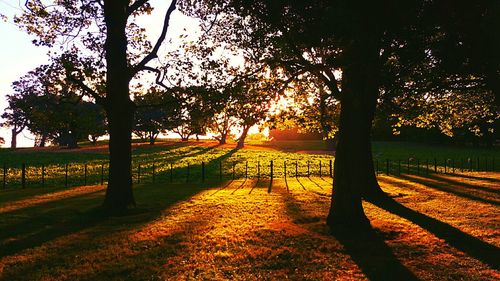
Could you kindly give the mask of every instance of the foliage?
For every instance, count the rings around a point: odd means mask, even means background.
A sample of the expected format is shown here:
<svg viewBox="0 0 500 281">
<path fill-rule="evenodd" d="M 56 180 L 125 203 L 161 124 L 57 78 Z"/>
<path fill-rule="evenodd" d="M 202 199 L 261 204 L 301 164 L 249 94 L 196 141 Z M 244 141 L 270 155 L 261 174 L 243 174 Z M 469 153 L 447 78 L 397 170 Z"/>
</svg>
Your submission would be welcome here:
<svg viewBox="0 0 500 281">
<path fill-rule="evenodd" d="M 136 109 L 135 116 L 135 120 L 134 133 L 143 140 L 148 141 L 153 144 L 159 134 L 175 128 L 179 125 L 175 117 L 179 115 L 180 107 L 180 102 L 176 97 L 169 93 L 156 88 L 152 88 L 143 95 L 136 95 L 134 101 L 138 108 Z"/>
<path fill-rule="evenodd" d="M 27 74 L 13 84 L 14 94 L 8 96 L 9 104 L 9 111 L 3 115 L 8 120 L 6 125 L 16 125 L 22 130 L 25 126 L 33 133 L 48 141 L 64 146 L 75 147 L 77 141 L 90 137 L 95 140 L 106 132 L 104 112 L 102 107 L 88 101 L 82 100 L 78 93 L 78 89 L 67 83 L 59 71 L 52 66 L 42 65 Z"/>
</svg>

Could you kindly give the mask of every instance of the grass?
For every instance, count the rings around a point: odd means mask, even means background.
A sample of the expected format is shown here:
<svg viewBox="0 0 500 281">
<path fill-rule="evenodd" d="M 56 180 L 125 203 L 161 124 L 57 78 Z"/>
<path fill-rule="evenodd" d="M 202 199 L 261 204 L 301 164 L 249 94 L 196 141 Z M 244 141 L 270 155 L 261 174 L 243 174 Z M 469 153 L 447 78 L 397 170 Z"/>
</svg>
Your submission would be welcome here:
<svg viewBox="0 0 500 281">
<path fill-rule="evenodd" d="M 268 194 L 269 180 L 245 179 L 216 183 L 138 184 L 135 191 L 138 205 L 135 211 L 126 217 L 101 218 L 98 206 L 102 202 L 103 186 L 76 187 L 65 190 L 46 191 L 38 189 L 4 191 L 0 199 L 0 280 L 146 280 L 286 280 L 496 280 L 500 277 L 498 251 L 500 244 L 498 221 L 499 202 L 498 173 L 468 173 L 460 176 L 444 175 L 435 178 L 379 176 L 382 187 L 390 196 L 378 202 L 364 202 L 364 207 L 373 227 L 373 231 L 361 234 L 330 231 L 325 224 L 331 193 L 331 179 L 322 177 L 275 179 L 272 184 L 272 192 Z M 492 201 L 488 202 L 471 199 L 467 194 Z M 435 187 L 437 180 L 441 189 Z"/>
<path fill-rule="evenodd" d="M 153 173 L 156 182 L 168 182 L 172 181 L 183 182 L 202 182 L 202 161 L 205 166 L 205 179 L 219 179 L 222 175 L 222 179 L 270 177 L 270 162 L 273 161 L 273 177 L 282 178 L 285 172 L 285 161 L 287 176 L 302 175 L 329 175 L 333 156 L 324 153 L 324 143 L 319 141 L 301 141 L 261 142 L 255 141 L 248 143 L 251 149 L 235 150 L 233 144 L 221 146 L 209 141 L 183 143 L 170 140 L 164 140 L 153 146 L 135 143 L 133 149 L 133 173 L 136 181 L 153 181 Z M 26 185 L 32 187 L 75 186 L 85 184 L 99 184 L 107 181 L 107 149 L 103 146 L 96 147 L 85 145 L 81 149 L 71 150 L 48 148 L 44 150 L 20 149 L 15 151 L 8 149 L 0 149 L 0 158 L 6 166 L 6 188 L 21 188 L 21 164 L 26 163 Z M 374 142 L 373 147 L 374 158 L 378 171 L 386 172 L 388 159 L 390 174 L 398 174 L 406 172 L 409 164 L 411 173 L 423 173 L 427 169 L 434 170 L 434 159 L 436 159 L 436 169 L 443 173 L 446 169 L 475 170 L 491 169 L 500 170 L 500 148 L 479 148 L 455 147 L 391 142 Z M 68 164 L 68 176 L 66 179 L 66 164 Z M 85 166 L 87 166 L 87 176 L 85 176 Z M 493 159 L 497 159 L 496 166 Z"/>
<path fill-rule="evenodd" d="M 500 174 L 492 172 L 463 172 L 456 174 L 419 174 L 379 175 L 378 179 L 388 198 L 362 203 L 374 229 L 361 233 L 345 232 L 327 228 L 325 221 L 330 202 L 332 180 L 326 173 L 319 176 L 319 158 L 326 164 L 333 156 L 326 154 L 293 153 L 299 151 L 319 152 L 298 142 L 293 150 L 290 143 L 251 144 L 248 149 L 235 150 L 230 146 L 215 146 L 208 141 L 194 145 L 166 142 L 157 146 L 134 146 L 134 156 L 136 183 L 139 162 L 142 170 L 141 183 L 135 185 L 137 206 L 130 214 L 120 217 L 104 217 L 100 208 L 104 194 L 104 185 L 83 186 L 82 177 L 76 178 L 64 189 L 64 171 L 54 172 L 58 164 L 73 158 L 70 174 L 76 175 L 86 162 L 93 181 L 99 183 L 100 166 L 106 154 L 93 148 L 75 153 L 56 151 L 0 151 L 1 155 L 14 159 L 44 158 L 49 173 L 45 188 L 8 188 L 0 191 L 0 280 L 282 280 L 498 280 L 500 276 L 500 231 L 498 224 L 500 197 Z M 444 157 L 446 148 L 401 144 L 374 144 L 374 151 L 381 157 L 397 156 L 406 153 L 422 155 L 426 150 Z M 270 183 L 268 162 L 275 161 L 276 178 Z M 206 180 L 202 183 L 200 161 L 206 162 Z M 449 148 L 457 153 L 480 153 L 481 149 L 470 152 L 462 148 Z M 245 164 L 248 160 L 252 177 L 244 178 Z M 261 178 L 255 177 L 257 161 L 262 163 Z M 290 163 L 287 172 L 290 177 L 283 178 L 284 160 Z M 223 180 L 219 180 L 218 167 L 223 161 Z M 152 162 L 155 162 L 155 183 L 152 182 Z M 294 177 L 296 160 L 301 177 Z M 190 180 L 186 180 L 188 163 L 190 167 Z M 307 161 L 312 175 L 307 177 Z M 497 155 L 497 150 L 491 150 L 489 156 Z M 171 183 L 169 163 L 173 165 Z M 231 173 L 235 162 L 235 180 Z M 28 176 L 29 183 L 36 183 Z"/>
</svg>

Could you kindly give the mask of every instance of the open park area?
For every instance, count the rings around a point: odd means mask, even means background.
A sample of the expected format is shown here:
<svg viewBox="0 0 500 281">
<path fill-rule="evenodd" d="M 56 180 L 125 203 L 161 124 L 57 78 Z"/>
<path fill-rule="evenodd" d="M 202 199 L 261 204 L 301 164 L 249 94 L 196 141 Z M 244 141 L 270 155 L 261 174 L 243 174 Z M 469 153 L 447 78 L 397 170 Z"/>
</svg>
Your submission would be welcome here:
<svg viewBox="0 0 500 281">
<path fill-rule="evenodd" d="M 60 149 L 20 149 L 16 151 L 2 150 L 0 155 L 20 167 L 19 163 L 36 160 L 27 167 L 48 167 L 45 186 L 28 170 L 26 188 L 10 182 L 0 193 L 0 280 L 282 280 L 286 278 L 293 280 L 497 280 L 500 276 L 500 233 L 499 222 L 500 186 L 500 163 L 494 168 L 493 159 L 500 159 L 498 150 L 446 147 L 400 143 L 374 143 L 374 153 L 385 166 L 379 171 L 378 180 L 387 197 L 362 203 L 373 228 L 357 234 L 328 228 L 325 222 L 331 198 L 332 180 L 329 174 L 329 161 L 335 156 L 325 153 L 320 142 L 274 142 L 251 144 L 239 151 L 210 142 L 160 142 L 154 146 L 136 144 L 133 152 L 136 180 L 138 163 L 143 164 L 142 180 L 134 184 L 137 206 L 121 216 L 103 216 L 101 207 L 105 186 L 100 184 L 100 162 L 105 160 L 105 153 L 98 148 L 84 147 L 77 152 Z M 443 159 L 478 159 L 482 168 L 489 159 L 489 171 L 472 171 L 455 166 L 444 173 Z M 66 188 L 63 169 L 57 175 L 51 167 L 63 167 L 68 163 L 82 171 L 85 162 L 99 167 L 88 171 L 89 185 L 84 187 L 82 174 L 73 169 L 68 177 L 72 179 Z M 399 175 L 397 165 L 387 174 L 385 168 L 386 158 L 393 163 L 403 162 Z M 412 156 L 415 163 L 419 155 L 421 160 L 419 175 L 412 161 L 407 174 L 407 159 Z M 270 179 L 269 163 L 273 159 L 276 176 Z M 431 171 L 425 172 L 425 158 L 432 159 Z M 205 181 L 201 173 L 201 161 L 206 162 Z M 439 161 L 438 173 L 434 173 L 434 155 Z M 257 177 L 255 164 L 261 162 L 261 176 Z M 188 162 L 191 166 L 190 179 L 186 180 Z M 156 163 L 155 179 L 153 183 L 152 163 Z M 285 178 L 284 159 L 289 163 Z M 222 181 L 219 172 L 221 160 L 223 168 Z M 298 175 L 294 173 L 296 160 L 298 164 Z M 170 163 L 175 164 L 170 178 Z M 244 176 L 247 160 L 249 172 Z M 323 169 L 319 175 L 319 161 Z"/>
</svg>

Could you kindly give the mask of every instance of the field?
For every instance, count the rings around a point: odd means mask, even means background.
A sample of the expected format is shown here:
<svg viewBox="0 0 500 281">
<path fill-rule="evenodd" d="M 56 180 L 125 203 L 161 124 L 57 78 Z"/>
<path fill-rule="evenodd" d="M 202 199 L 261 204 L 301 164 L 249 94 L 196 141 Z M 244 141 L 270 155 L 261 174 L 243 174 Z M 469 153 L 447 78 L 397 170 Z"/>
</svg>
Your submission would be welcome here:
<svg viewBox="0 0 500 281">
<path fill-rule="evenodd" d="M 213 143 L 177 144 L 167 142 L 153 147 L 137 145 L 134 149 L 135 176 L 140 162 L 143 172 L 135 189 L 138 206 L 126 216 L 102 218 L 99 206 L 102 201 L 104 185 L 81 186 L 81 176 L 65 189 L 64 175 L 49 176 L 43 189 L 37 182 L 21 190 L 17 184 L 0 191 L 0 280 L 332 280 L 500 280 L 500 229 L 499 225 L 500 177 L 499 172 L 458 170 L 454 173 L 407 173 L 404 167 L 400 174 L 379 173 L 379 182 L 389 197 L 375 202 L 364 202 L 364 207 L 374 229 L 366 233 L 346 233 L 326 228 L 325 220 L 330 201 L 332 179 L 329 175 L 329 161 L 333 156 L 323 152 L 320 143 L 306 144 L 277 143 L 255 144 L 237 152 L 230 145 L 216 147 Z M 492 159 L 499 156 L 498 150 L 432 147 L 406 144 L 375 143 L 374 153 L 379 161 L 434 158 L 445 159 L 473 158 Z M 0 155 L 11 163 L 31 162 L 33 167 L 70 165 L 77 167 L 92 163 L 97 167 L 106 160 L 105 149 L 84 147 L 77 153 L 56 150 L 38 151 L 1 151 Z M 276 164 L 277 178 L 269 179 L 269 163 L 272 159 Z M 202 181 L 201 162 L 206 162 L 206 179 Z M 255 163 L 262 163 L 261 177 L 257 177 Z M 247 161 L 252 172 L 245 178 L 245 165 Z M 284 178 L 284 160 L 291 163 Z M 223 177 L 220 181 L 219 166 L 223 162 Z M 299 176 L 295 177 L 295 160 L 298 164 Z M 174 164 L 173 176 L 170 180 L 170 164 Z M 152 163 L 155 163 L 155 179 L 153 184 Z M 191 168 L 189 181 L 186 172 L 188 164 Z M 319 161 L 325 169 L 319 174 Z M 309 161 L 309 177 L 306 169 Z M 234 180 L 232 171 L 235 162 Z"/>
</svg>

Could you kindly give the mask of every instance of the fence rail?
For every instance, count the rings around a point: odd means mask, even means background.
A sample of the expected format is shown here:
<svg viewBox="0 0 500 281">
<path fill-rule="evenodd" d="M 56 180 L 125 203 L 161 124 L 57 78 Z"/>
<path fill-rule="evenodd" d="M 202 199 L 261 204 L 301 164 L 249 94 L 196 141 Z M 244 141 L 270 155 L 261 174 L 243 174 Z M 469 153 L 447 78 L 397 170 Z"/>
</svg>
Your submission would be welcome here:
<svg viewBox="0 0 500 281">
<path fill-rule="evenodd" d="M 235 161 L 214 161 L 194 163 L 180 161 L 176 162 L 166 162 L 154 161 L 135 163 L 132 168 L 133 183 L 161 182 L 192 183 L 197 182 L 230 180 L 246 178 L 269 179 L 291 177 L 307 177 L 311 176 L 328 177 L 333 177 L 333 159 L 324 159 L 309 161 L 288 160 L 254 161 L 241 160 Z M 69 163 L 61 165 L 31 165 L 27 162 L 17 166 L 3 165 L 2 174 L 2 189 L 17 188 L 59 186 L 95 185 L 107 183 L 109 170 L 109 164 L 105 162 Z M 496 171 L 495 158 L 477 157 L 464 159 L 426 159 L 410 158 L 402 160 L 386 159 L 375 159 L 373 163 L 377 175 L 385 174 L 394 176 L 405 174 L 425 175 L 433 173 L 444 173 L 448 174 L 469 172 L 488 171 Z"/>
</svg>

